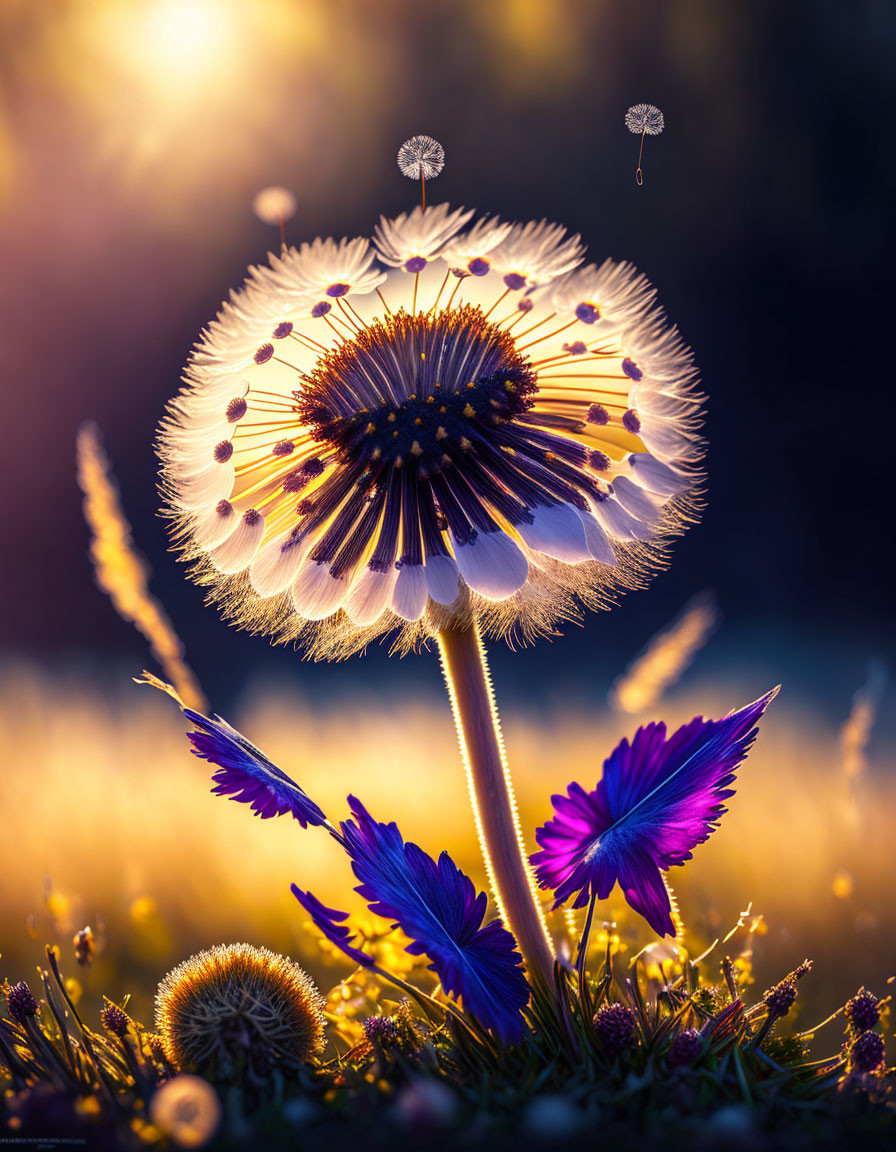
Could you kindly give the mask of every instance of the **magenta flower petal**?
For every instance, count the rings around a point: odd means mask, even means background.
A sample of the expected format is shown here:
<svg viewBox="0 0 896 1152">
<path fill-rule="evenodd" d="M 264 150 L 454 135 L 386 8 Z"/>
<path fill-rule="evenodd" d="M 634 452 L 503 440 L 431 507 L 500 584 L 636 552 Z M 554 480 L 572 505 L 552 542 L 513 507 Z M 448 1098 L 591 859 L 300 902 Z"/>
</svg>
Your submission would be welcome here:
<svg viewBox="0 0 896 1152">
<path fill-rule="evenodd" d="M 733 794 L 734 773 L 753 743 L 758 720 L 777 692 L 776 688 L 753 703 L 716 721 L 696 718 L 667 738 L 665 724 L 653 723 L 639 729 L 631 743 L 624 739 L 604 763 L 602 777 L 591 793 L 572 782 L 565 795 L 552 796 L 555 817 L 535 832 L 541 850 L 531 857 L 540 886 L 553 889 L 556 907 L 573 897 L 573 907 L 584 907 L 593 896 L 603 901 L 618 881 L 629 904 L 661 935 L 674 935 L 670 902 L 661 872 L 691 858 L 693 848 L 707 839 L 726 810 L 723 801 Z"/>
<path fill-rule="evenodd" d="M 497 919 L 483 926 L 487 905 L 486 893 L 476 893 L 473 883 L 444 852 L 436 862 L 413 843 L 405 843 L 396 825 L 377 823 L 355 797 L 348 797 L 354 819 L 343 822 L 340 828 L 359 884 L 356 889 L 368 902 L 372 912 L 397 923 L 413 943 L 406 949 L 413 954 L 426 954 L 445 991 L 462 998 L 464 1008 L 487 1028 L 493 1029 L 505 1042 L 517 1041 L 524 1033 L 522 1010 L 530 997 L 514 938 Z"/>
</svg>

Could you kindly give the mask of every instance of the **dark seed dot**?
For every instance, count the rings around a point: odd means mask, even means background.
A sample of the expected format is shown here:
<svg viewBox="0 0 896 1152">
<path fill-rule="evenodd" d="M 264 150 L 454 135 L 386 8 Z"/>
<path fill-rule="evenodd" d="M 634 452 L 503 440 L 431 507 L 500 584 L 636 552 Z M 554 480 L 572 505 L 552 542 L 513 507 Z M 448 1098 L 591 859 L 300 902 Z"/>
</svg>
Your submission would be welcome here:
<svg viewBox="0 0 896 1152">
<path fill-rule="evenodd" d="M 262 518 L 261 514 L 258 510 L 251 508 L 244 513 L 243 518 L 244 522 L 249 526 L 253 526 L 259 522 Z"/>
<path fill-rule="evenodd" d="M 247 402 L 241 397 L 236 397 L 229 402 L 226 411 L 226 417 L 229 422 L 234 423 L 238 422 L 245 414 L 247 410 Z"/>
<path fill-rule="evenodd" d="M 271 359 L 274 353 L 273 345 L 269 343 L 266 343 L 259 347 L 254 356 L 255 363 L 259 365 L 264 363 Z"/>
<path fill-rule="evenodd" d="M 593 404 L 589 409 L 587 416 L 587 422 L 598 425 L 606 425 L 609 420 L 609 415 L 607 410 L 603 405 L 597 404 Z"/>
<path fill-rule="evenodd" d="M 311 316 L 315 318 L 319 318 L 327 314 L 331 309 L 332 305 L 326 301 L 321 301 L 313 306 L 311 312 Z"/>
<path fill-rule="evenodd" d="M 405 270 L 412 273 L 418 273 L 424 269 L 428 261 L 423 256 L 417 256 L 409 259 L 405 262 L 404 267 Z"/>
<path fill-rule="evenodd" d="M 575 312 L 576 318 L 587 324 L 594 324 L 600 317 L 600 313 L 598 308 L 594 304 L 583 302 L 576 307 Z"/>
<path fill-rule="evenodd" d="M 595 449 L 590 454 L 589 460 L 591 465 L 595 470 L 604 471 L 610 467 L 611 461 L 609 457 L 601 451 Z"/>
<path fill-rule="evenodd" d="M 534 307 L 534 303 L 529 297 L 523 297 L 518 301 L 517 308 L 523 312 L 528 312 Z"/>
<path fill-rule="evenodd" d="M 294 327 L 291 322 L 281 322 L 274 330 L 272 334 L 274 339 L 282 339 L 289 336 L 292 332 Z"/>
<path fill-rule="evenodd" d="M 223 517 L 227 517 L 233 513 L 233 505 L 226 499 L 221 499 L 216 506 L 216 511 L 219 516 Z"/>
<path fill-rule="evenodd" d="M 343 283 L 335 283 L 327 287 L 326 292 L 327 296 L 334 298 L 342 297 L 350 291 L 350 285 Z"/>
<path fill-rule="evenodd" d="M 503 278 L 505 285 L 512 290 L 520 290 L 525 286 L 526 278 L 520 274 L 514 273 L 508 273 Z"/>
<path fill-rule="evenodd" d="M 232 442 L 228 440 L 224 440 L 216 445 L 214 449 L 214 458 L 217 463 L 226 463 L 231 457 L 233 453 L 233 446 Z"/>
<path fill-rule="evenodd" d="M 623 425 L 627 431 L 633 434 L 637 434 L 640 430 L 641 422 L 636 412 L 630 409 L 623 414 L 622 421 Z"/>
<path fill-rule="evenodd" d="M 292 453 L 294 449 L 294 443 L 290 440 L 283 440 L 274 445 L 272 451 L 274 456 L 283 457 Z"/>
<path fill-rule="evenodd" d="M 624 373 L 630 378 L 635 381 L 640 381 L 643 376 L 642 370 L 629 358 L 624 358 L 621 366 Z"/>
<path fill-rule="evenodd" d="M 482 258 L 477 257 L 470 260 L 467 266 L 470 273 L 475 276 L 484 276 L 490 271 L 490 265 L 488 261 Z"/>
</svg>

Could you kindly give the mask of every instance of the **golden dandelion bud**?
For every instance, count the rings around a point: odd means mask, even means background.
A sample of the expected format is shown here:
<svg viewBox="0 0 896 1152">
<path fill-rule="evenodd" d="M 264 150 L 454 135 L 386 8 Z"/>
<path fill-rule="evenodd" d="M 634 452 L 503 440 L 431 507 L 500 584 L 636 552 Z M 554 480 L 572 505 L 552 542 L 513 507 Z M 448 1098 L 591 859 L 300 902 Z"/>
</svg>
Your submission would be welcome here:
<svg viewBox="0 0 896 1152">
<path fill-rule="evenodd" d="M 268 950 L 242 943 L 217 946 L 192 956 L 173 969 L 160 983 L 156 998 L 156 1023 L 166 1059 L 178 1070 L 198 1073 L 212 1079 L 225 1079 L 249 1069 L 259 1076 L 267 1075 L 274 1066 L 308 1063 L 322 1048 L 324 1040 L 323 999 L 309 976 L 291 960 Z"/>
</svg>

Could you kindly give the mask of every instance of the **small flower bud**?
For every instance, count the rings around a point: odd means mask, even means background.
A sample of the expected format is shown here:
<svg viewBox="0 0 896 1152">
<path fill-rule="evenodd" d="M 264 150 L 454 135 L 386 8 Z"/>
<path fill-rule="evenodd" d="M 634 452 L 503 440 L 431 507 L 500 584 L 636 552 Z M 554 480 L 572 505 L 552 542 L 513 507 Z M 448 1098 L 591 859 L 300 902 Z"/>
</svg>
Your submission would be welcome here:
<svg viewBox="0 0 896 1152">
<path fill-rule="evenodd" d="M 600 1043 L 609 1054 L 614 1055 L 634 1046 L 636 1023 L 636 1017 L 630 1008 L 618 1003 L 603 1005 L 593 1019 L 593 1025 Z"/>
<path fill-rule="evenodd" d="M 670 1065 L 679 1067 L 692 1064 L 701 1052 L 703 1045 L 703 1039 L 699 1031 L 695 1029 L 688 1029 L 679 1033 L 672 1042 L 667 1052 L 667 1060 Z"/>
<path fill-rule="evenodd" d="M 863 988 L 846 1004 L 845 1013 L 853 1031 L 856 1035 L 866 1032 L 874 1028 L 880 1020 L 880 1014 L 877 998 Z"/>
<path fill-rule="evenodd" d="M 93 935 L 92 930 L 88 925 L 75 934 L 73 938 L 73 943 L 78 964 L 82 966 L 89 966 L 92 961 L 94 953 Z"/>
<path fill-rule="evenodd" d="M 7 1006 L 10 1017 L 19 1024 L 24 1024 L 26 1018 L 33 1017 L 38 1013 L 38 1005 L 26 981 L 22 981 L 9 988 L 6 994 Z"/>
<path fill-rule="evenodd" d="M 883 1039 L 877 1032 L 867 1031 L 859 1035 L 850 1048 L 849 1057 L 853 1069 L 862 1072 L 869 1072 L 875 1070 L 883 1063 L 885 1056 L 885 1045 Z"/>
<path fill-rule="evenodd" d="M 765 994 L 763 999 L 770 1013 L 777 1017 L 783 1017 L 787 1014 L 795 1001 L 797 996 L 797 990 L 794 982 L 788 979 L 781 982 L 770 989 Z"/>
<path fill-rule="evenodd" d="M 385 1050 L 399 1047 L 400 1041 L 399 1031 L 395 1021 L 391 1016 L 373 1016 L 364 1021 L 364 1029 L 366 1037 L 370 1043 Z"/>
<path fill-rule="evenodd" d="M 103 1026 L 111 1033 L 119 1037 L 123 1037 L 127 1031 L 130 1023 L 129 1018 L 121 1008 L 114 1004 L 107 1004 L 101 1011 L 100 1016 Z"/>
</svg>

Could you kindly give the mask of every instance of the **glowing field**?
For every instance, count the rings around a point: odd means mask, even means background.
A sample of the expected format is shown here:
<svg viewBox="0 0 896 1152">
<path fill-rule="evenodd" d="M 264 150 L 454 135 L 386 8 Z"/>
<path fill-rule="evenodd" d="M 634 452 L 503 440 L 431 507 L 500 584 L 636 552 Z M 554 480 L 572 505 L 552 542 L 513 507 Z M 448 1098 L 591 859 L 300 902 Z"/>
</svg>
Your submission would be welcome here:
<svg viewBox="0 0 896 1152">
<path fill-rule="evenodd" d="M 210 795 L 210 766 L 189 754 L 183 720 L 173 702 L 126 679 L 102 687 L 75 677 L 50 676 L 23 665 L 6 665 L 0 687 L 0 737 L 6 818 L 0 858 L 2 975 L 17 979 L 32 972 L 46 941 L 61 943 L 65 966 L 93 996 L 133 994 L 136 1015 L 145 1015 L 157 981 L 178 960 L 213 943 L 245 941 L 300 957 L 327 984 L 316 943 L 288 889 L 293 881 L 344 908 L 352 877 L 338 846 L 318 829 L 302 830 L 289 816 L 261 822 L 244 807 Z M 896 916 L 892 901 L 892 814 L 896 809 L 893 749 L 874 739 L 857 779 L 854 760 L 844 768 L 840 728 L 850 705 L 837 717 L 794 705 L 784 690 L 769 710 L 721 827 L 670 880 L 678 894 L 692 954 L 728 932 L 750 901 L 767 922 L 754 941 L 755 977 L 762 987 L 809 956 L 817 966 L 801 986 L 800 1019 L 805 1026 L 823 1018 L 863 983 L 882 993 L 896 954 Z M 484 878 L 447 703 L 424 697 L 383 707 L 372 694 L 312 709 L 294 690 L 258 683 L 230 719 L 334 818 L 346 815 L 345 794 L 357 793 L 379 820 L 396 819 L 405 836 L 433 854 L 444 849 L 481 884 Z M 573 779 L 592 787 L 604 755 L 642 720 L 599 707 L 593 712 L 505 713 L 505 735 L 527 840 L 550 813 L 549 796 Z M 650 710 L 673 726 L 698 713 L 719 715 L 755 696 L 757 685 L 694 681 Z M 649 929 L 628 910 L 617 889 L 598 916 L 618 918 L 627 957 L 650 941 Z M 102 950 L 87 975 L 75 966 L 70 937 L 88 922 L 100 938 Z M 551 926 L 562 936 L 566 923 L 558 914 Z M 350 969 L 340 960 L 330 983 Z"/>
</svg>

